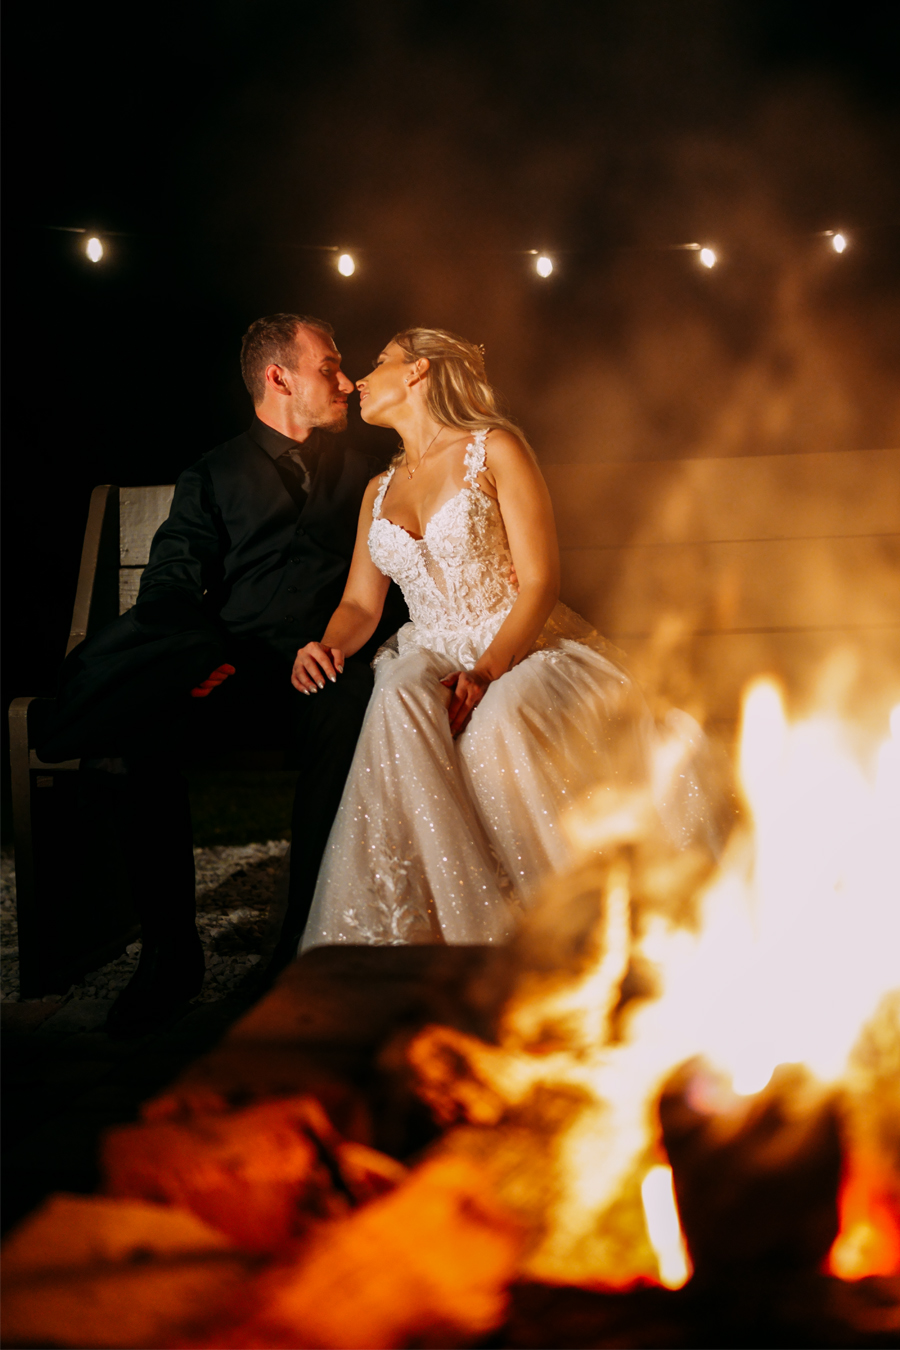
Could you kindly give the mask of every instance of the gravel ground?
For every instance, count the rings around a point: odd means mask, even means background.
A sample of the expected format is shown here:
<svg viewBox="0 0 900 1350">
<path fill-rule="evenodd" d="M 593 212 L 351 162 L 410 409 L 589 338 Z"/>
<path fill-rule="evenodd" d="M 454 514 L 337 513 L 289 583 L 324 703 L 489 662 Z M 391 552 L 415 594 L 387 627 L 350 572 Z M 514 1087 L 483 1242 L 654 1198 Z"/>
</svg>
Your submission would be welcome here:
<svg viewBox="0 0 900 1350">
<path fill-rule="evenodd" d="M 198 929 L 205 949 L 207 973 L 197 1003 L 217 1002 L 233 992 L 261 957 L 266 946 L 272 941 L 271 914 L 286 897 L 288 843 L 277 840 L 248 845 L 195 848 L 194 853 L 197 884 Z M 0 994 L 3 1002 L 20 1002 L 14 855 L 10 849 L 0 854 Z M 44 1001 L 55 1002 L 114 998 L 127 983 L 137 964 L 141 943 L 135 942 L 117 959 L 90 973 L 64 995 L 49 995 Z"/>
</svg>

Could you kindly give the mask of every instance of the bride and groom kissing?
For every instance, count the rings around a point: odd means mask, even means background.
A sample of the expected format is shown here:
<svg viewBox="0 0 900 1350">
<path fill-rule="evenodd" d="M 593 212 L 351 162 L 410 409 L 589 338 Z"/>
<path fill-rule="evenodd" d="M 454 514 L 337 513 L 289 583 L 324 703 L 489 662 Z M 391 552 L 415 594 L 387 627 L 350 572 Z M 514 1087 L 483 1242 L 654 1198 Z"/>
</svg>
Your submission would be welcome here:
<svg viewBox="0 0 900 1350">
<path fill-rule="evenodd" d="M 298 949 L 325 943 L 500 942 L 508 937 L 539 876 L 567 862 L 559 814 L 583 791 L 599 783 L 628 787 L 646 772 L 646 720 L 638 692 L 609 645 L 558 601 L 559 555 L 549 494 L 523 432 L 500 412 L 478 346 L 443 330 L 412 328 L 395 335 L 357 386 L 364 422 L 400 432 L 401 448 L 385 473 L 341 438 L 354 385 L 343 371 L 330 324 L 306 315 L 277 314 L 254 322 L 243 339 L 240 364 L 256 410 L 248 431 L 206 454 L 179 476 L 169 517 L 156 532 L 135 607 L 72 652 L 63 667 L 57 711 L 38 754 L 46 760 L 79 757 L 83 809 L 113 814 L 142 928 L 142 952 L 136 973 L 109 1013 L 108 1029 L 117 1036 L 143 1035 L 171 1017 L 202 985 L 205 961 L 196 929 L 190 807 L 181 765 L 196 749 L 282 749 L 298 776 L 293 812 L 289 900 L 272 970 L 285 966 Z"/>
</svg>

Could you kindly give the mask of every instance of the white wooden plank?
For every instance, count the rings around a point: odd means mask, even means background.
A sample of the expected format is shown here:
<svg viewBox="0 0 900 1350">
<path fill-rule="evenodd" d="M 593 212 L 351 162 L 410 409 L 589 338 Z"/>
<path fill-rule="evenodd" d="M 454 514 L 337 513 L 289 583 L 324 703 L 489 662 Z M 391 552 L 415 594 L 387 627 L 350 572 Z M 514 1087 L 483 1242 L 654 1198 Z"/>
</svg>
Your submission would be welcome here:
<svg viewBox="0 0 900 1350">
<path fill-rule="evenodd" d="M 544 472 L 552 494 L 562 547 L 612 547 L 634 544 L 846 536 L 900 532 L 900 449 L 740 458 L 627 463 L 547 465 Z"/>
<path fill-rule="evenodd" d="M 754 678 L 773 675 L 785 688 L 791 713 L 798 716 L 826 704 L 835 707 L 858 727 L 868 728 L 879 741 L 887 735 L 890 710 L 900 702 L 900 629 L 746 634 L 733 632 L 701 636 L 684 634 L 674 626 L 648 639 L 623 638 L 616 641 L 657 712 L 673 704 L 688 710 L 701 721 L 733 722 L 739 715 L 742 693 Z"/>
<path fill-rule="evenodd" d="M 136 603 L 143 567 L 122 567 L 119 572 L 119 613 L 122 614 Z"/>
<path fill-rule="evenodd" d="M 739 629 L 776 628 L 812 629 L 900 624 L 900 535 L 859 538 L 657 545 L 643 548 L 566 550 L 562 556 L 562 599 L 608 635 L 649 635 L 661 624 L 675 620 L 689 631 L 731 631 Z"/>
<path fill-rule="evenodd" d="M 144 487 L 120 487 L 120 563 L 124 566 L 141 566 L 148 561 L 151 541 L 158 527 L 168 515 L 174 493 L 174 485 L 159 485 Z"/>
</svg>

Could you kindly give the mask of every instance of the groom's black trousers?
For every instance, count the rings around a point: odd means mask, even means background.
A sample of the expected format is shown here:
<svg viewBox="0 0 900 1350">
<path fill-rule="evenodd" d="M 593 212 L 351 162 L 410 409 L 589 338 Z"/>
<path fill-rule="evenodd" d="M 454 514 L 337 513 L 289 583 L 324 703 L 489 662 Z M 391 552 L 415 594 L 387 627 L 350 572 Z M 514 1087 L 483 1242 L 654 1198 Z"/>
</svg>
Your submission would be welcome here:
<svg viewBox="0 0 900 1350">
<path fill-rule="evenodd" d="M 78 728 L 92 755 L 82 770 L 82 810 L 114 817 L 145 942 L 176 946 L 193 931 L 195 908 L 191 816 L 184 766 L 235 750 L 278 750 L 286 752 L 286 767 L 299 770 L 292 815 L 292 841 L 288 907 L 274 960 L 284 965 L 294 953 L 307 919 L 324 847 L 338 807 L 373 684 L 372 670 L 365 659 L 348 658 L 342 675 L 315 694 L 303 695 L 290 686 L 291 660 L 260 644 L 228 644 L 224 657 L 237 671 L 204 698 L 192 698 L 187 690 L 198 681 L 198 668 L 208 675 L 212 665 L 194 649 L 171 655 L 152 683 L 143 671 L 116 688 L 119 707 L 116 728 Z"/>
</svg>

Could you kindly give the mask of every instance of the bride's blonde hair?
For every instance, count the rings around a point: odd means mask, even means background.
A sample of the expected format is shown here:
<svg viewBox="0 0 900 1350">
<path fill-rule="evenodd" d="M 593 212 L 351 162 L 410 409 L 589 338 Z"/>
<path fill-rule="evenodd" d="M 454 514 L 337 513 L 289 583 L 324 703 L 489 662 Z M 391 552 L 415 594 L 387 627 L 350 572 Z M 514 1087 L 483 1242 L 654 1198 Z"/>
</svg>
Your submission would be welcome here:
<svg viewBox="0 0 900 1350">
<path fill-rule="evenodd" d="M 520 439 L 529 451 L 533 452 L 522 429 L 503 414 L 498 404 L 497 396 L 485 376 L 484 348 L 445 330 L 413 327 L 396 334 L 392 339 L 410 362 L 426 357 L 430 362 L 426 390 L 427 410 L 442 425 L 463 430 L 504 429 Z"/>
</svg>

